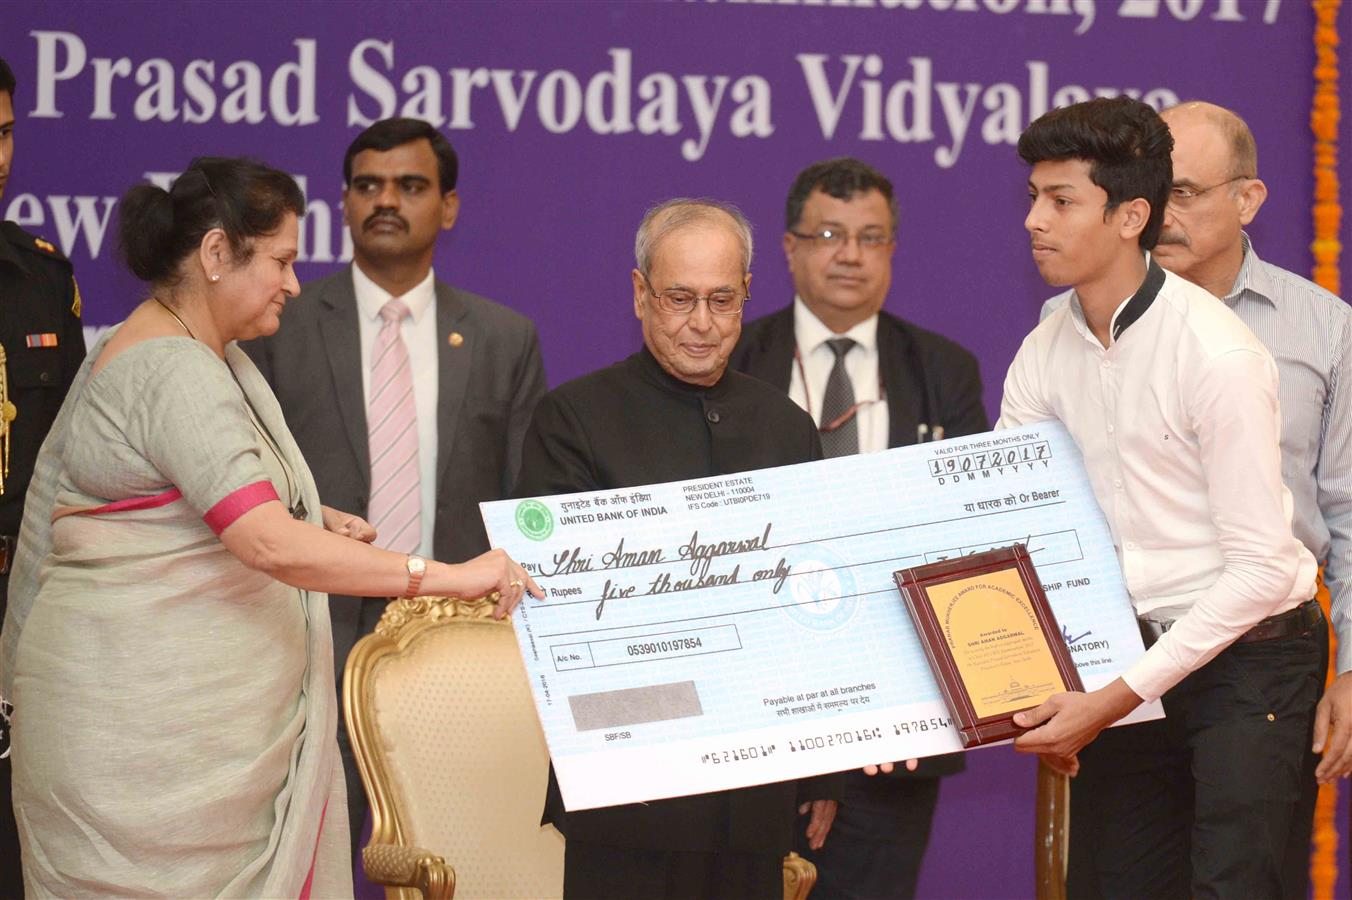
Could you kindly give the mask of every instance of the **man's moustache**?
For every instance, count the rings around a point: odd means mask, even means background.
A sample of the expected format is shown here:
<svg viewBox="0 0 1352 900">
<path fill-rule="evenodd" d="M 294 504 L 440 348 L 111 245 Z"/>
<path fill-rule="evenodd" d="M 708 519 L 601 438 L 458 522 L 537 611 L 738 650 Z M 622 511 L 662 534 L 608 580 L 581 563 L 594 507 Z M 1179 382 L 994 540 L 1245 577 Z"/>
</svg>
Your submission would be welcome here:
<svg viewBox="0 0 1352 900">
<path fill-rule="evenodd" d="M 1185 247 L 1190 246 L 1190 241 L 1186 234 L 1164 230 L 1161 233 L 1157 242 L 1158 245 L 1177 245 Z"/>
<path fill-rule="evenodd" d="M 407 229 L 407 222 L 398 216 L 389 214 L 376 214 L 368 218 L 363 224 L 363 229 L 368 229 L 378 223 L 393 223 Z"/>
</svg>

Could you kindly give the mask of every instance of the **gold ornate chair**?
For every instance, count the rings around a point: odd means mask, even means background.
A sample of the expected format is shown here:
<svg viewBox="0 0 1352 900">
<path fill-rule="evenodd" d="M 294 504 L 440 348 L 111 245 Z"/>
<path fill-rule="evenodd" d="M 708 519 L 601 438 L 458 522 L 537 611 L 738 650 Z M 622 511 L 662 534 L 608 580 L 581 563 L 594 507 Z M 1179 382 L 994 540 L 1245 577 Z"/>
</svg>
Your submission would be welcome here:
<svg viewBox="0 0 1352 900">
<path fill-rule="evenodd" d="M 1035 835 L 1035 875 L 1037 900 L 1066 900 L 1069 806 L 1069 778 L 1039 761 L 1037 784 Z"/>
<path fill-rule="evenodd" d="M 561 897 L 564 840 L 554 828 L 538 825 L 548 774 L 548 756 L 511 624 L 491 618 L 496 597 L 465 601 L 457 598 L 421 597 L 391 601 L 374 633 L 361 639 L 354 648 L 344 673 L 344 714 L 372 814 L 372 837 L 361 858 L 368 879 L 386 886 L 388 898 L 449 900 L 459 888 L 463 897 Z M 818 877 L 815 865 L 791 852 L 784 860 L 784 900 L 806 900 Z"/>
<path fill-rule="evenodd" d="M 795 852 L 791 852 L 785 857 L 783 867 L 784 889 L 783 900 L 806 900 L 817 880 L 817 869 L 812 862 L 801 857 Z"/>
<path fill-rule="evenodd" d="M 391 601 L 374 633 L 359 641 L 348 661 L 344 679 L 344 713 L 372 813 L 374 831 L 361 859 L 368 878 L 386 886 L 388 898 L 452 898 L 458 886 L 462 897 L 561 897 L 564 839 L 553 827 L 538 825 L 547 782 L 548 756 L 511 624 L 491 618 L 495 597 L 467 601 L 453 598 L 421 597 Z"/>
</svg>

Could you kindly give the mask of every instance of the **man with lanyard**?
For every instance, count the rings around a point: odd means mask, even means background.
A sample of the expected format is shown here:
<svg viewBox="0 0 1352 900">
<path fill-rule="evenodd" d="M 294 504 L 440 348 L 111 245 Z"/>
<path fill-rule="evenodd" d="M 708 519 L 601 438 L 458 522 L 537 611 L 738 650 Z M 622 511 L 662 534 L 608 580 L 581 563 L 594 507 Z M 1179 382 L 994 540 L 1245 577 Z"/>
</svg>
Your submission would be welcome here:
<svg viewBox="0 0 1352 900">
<path fill-rule="evenodd" d="M 827 457 L 866 452 L 988 431 L 978 367 L 973 355 L 955 342 L 882 310 L 890 289 L 898 223 L 897 203 L 890 180 L 857 158 L 837 158 L 811 164 L 798 175 L 788 195 L 783 246 L 796 295 L 793 304 L 746 325 L 731 360 L 732 367 L 775 385 L 815 418 Z M 962 753 L 924 759 L 914 771 L 901 767 L 886 775 L 846 774 L 846 793 L 828 845 L 815 851 L 800 834 L 796 850 L 819 866 L 814 898 L 904 898 L 913 897 L 939 793 L 939 777 L 963 770 Z"/>
<path fill-rule="evenodd" d="M 70 263 L 51 243 L 27 233 L 11 221 L 0 222 L 0 619 L 7 606 L 9 573 L 23 514 L 23 504 L 39 449 L 84 358 L 85 347 L 80 318 L 80 298 Z M 0 694 L 0 862 L 0 897 L 23 897 L 18 838 L 11 803 L 8 723 L 10 706 Z M 15 76 L 6 62 L 0 58 L 0 198 L 9 178 L 13 154 Z"/>
<path fill-rule="evenodd" d="M 1276 366 L 1267 350 L 1231 311 L 1197 286 L 1163 270 L 1149 255 L 1159 236 L 1172 183 L 1169 130 L 1150 106 L 1128 98 L 1094 100 L 1050 112 L 1034 122 L 1019 140 L 1019 154 L 1031 167 L 1027 220 L 1035 263 L 1047 283 L 1072 288 L 1069 297 L 1026 338 L 1008 372 L 999 427 L 1015 427 L 1055 417 L 1065 423 L 1084 455 L 1094 493 L 1107 518 L 1148 650 L 1123 676 L 1095 692 L 1058 694 L 1015 721 L 1029 730 L 1014 745 L 1077 777 L 1071 783 L 1072 842 L 1067 888 L 1071 896 L 1278 897 L 1289 832 L 1299 827 L 1300 784 L 1319 687 L 1327 627 L 1313 599 L 1316 561 L 1291 533 L 1291 495 L 1282 484 Z M 1102 732 L 1145 700 L 1162 699 L 1167 718 Z"/>
</svg>

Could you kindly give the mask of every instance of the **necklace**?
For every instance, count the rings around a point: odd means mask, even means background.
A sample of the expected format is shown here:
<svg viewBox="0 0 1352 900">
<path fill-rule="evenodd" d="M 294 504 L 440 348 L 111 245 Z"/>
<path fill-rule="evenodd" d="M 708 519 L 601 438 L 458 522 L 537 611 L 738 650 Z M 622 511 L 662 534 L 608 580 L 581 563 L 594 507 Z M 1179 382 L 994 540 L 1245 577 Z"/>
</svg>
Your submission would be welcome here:
<svg viewBox="0 0 1352 900">
<path fill-rule="evenodd" d="M 248 409 L 250 421 L 259 436 L 275 458 L 286 482 L 287 500 L 288 509 L 292 517 L 303 520 L 307 513 L 303 499 L 293 503 L 293 487 L 290 470 L 281 455 L 280 450 L 271 434 L 263 424 L 232 368 L 231 373 L 235 380 Z M 158 297 L 153 297 L 155 301 L 176 320 L 191 339 L 197 340 L 194 334 L 181 317 Z"/>
<path fill-rule="evenodd" d="M 155 302 L 161 306 L 167 313 L 173 317 L 188 335 L 192 339 L 196 340 L 195 336 L 191 330 L 184 321 L 174 310 L 158 297 L 154 297 Z"/>
</svg>

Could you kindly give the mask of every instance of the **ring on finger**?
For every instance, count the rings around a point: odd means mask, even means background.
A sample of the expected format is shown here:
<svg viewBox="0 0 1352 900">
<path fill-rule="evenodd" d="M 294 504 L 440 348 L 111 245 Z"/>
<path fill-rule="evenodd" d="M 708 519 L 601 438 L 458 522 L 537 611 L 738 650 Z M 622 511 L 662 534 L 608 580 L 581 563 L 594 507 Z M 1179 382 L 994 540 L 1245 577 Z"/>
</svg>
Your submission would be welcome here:
<svg viewBox="0 0 1352 900">
<path fill-rule="evenodd" d="M 520 579 L 514 579 L 509 582 L 510 586 L 514 588 L 519 588 L 524 587 L 524 581 Z"/>
</svg>

